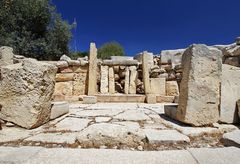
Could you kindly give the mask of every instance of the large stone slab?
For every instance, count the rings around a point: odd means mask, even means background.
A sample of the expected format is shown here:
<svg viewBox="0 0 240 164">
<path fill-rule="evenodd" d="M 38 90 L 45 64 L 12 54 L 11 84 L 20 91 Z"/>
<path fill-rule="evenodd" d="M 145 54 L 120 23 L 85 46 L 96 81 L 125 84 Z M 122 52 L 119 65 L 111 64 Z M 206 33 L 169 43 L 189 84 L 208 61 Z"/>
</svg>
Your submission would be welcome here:
<svg viewBox="0 0 240 164">
<path fill-rule="evenodd" d="M 179 49 L 175 50 L 165 50 L 161 51 L 160 58 L 161 56 L 161 63 L 164 64 L 172 64 L 173 68 L 174 67 L 177 65 L 181 65 L 182 58 L 183 52 L 184 54 L 185 49 Z"/>
<path fill-rule="evenodd" d="M 91 121 L 92 120 L 86 119 L 74 118 L 68 117 L 64 119 L 55 125 L 55 126 L 56 127 L 51 130 L 60 131 L 80 131 L 87 127 L 88 125 Z"/>
<path fill-rule="evenodd" d="M 101 66 L 101 78 L 100 91 L 103 95 L 104 94 L 108 93 L 109 89 L 109 84 L 108 75 L 109 71 L 108 70 L 108 66 Z"/>
<path fill-rule="evenodd" d="M 115 76 L 113 67 L 109 67 L 109 79 L 108 77 L 109 81 L 109 92 L 110 94 L 114 94 L 115 92 L 115 79 L 114 74 Z"/>
<path fill-rule="evenodd" d="M 125 72 L 125 78 L 124 89 L 124 93 L 127 94 L 129 93 L 129 88 L 130 76 L 130 72 L 129 67 L 126 67 Z"/>
<path fill-rule="evenodd" d="M 166 94 L 166 79 L 164 78 L 150 78 L 150 82 L 151 90 L 152 94 L 155 94 L 165 96 Z"/>
<path fill-rule="evenodd" d="M 13 58 L 14 54 L 13 53 L 13 49 L 10 47 L 2 46 L 4 47 L 0 47 L 0 67 L 3 66 L 5 66 L 13 64 Z"/>
<path fill-rule="evenodd" d="M 0 104 L 1 108 L 0 113 L 0 118 L 7 121 L 12 122 L 18 125 L 29 129 L 37 127 L 49 121 L 50 117 L 51 103 L 52 97 L 54 90 L 55 80 L 55 76 L 58 68 L 53 65 L 42 62 L 37 61 L 33 59 L 26 59 L 21 63 L 6 66 L 1 68 L 1 77 L 2 79 L 0 85 Z"/>
<path fill-rule="evenodd" d="M 74 144 L 76 140 L 76 134 L 74 133 L 41 133 L 36 135 L 35 135 L 24 140 L 24 141 L 33 142 L 49 143 L 66 144 Z"/>
<path fill-rule="evenodd" d="M 222 66 L 222 73 L 221 92 L 221 97 L 220 116 L 220 121 L 226 123 L 237 123 L 239 119 L 238 116 L 237 111 L 237 107 L 236 102 L 237 104 L 238 99 L 240 99 L 240 83 L 239 85 L 240 77 L 240 68 L 224 64 Z"/>
<path fill-rule="evenodd" d="M 66 82 L 58 82 L 55 84 L 54 95 L 58 95 L 71 96 L 73 95 L 73 81 L 70 81 Z"/>
<path fill-rule="evenodd" d="M 240 130 L 235 130 L 235 131 L 227 133 L 224 134 L 221 140 L 224 144 L 226 146 L 234 146 L 240 148 Z"/>
<path fill-rule="evenodd" d="M 229 164 L 238 163 L 239 160 L 240 162 L 240 155 L 239 157 L 240 149 L 232 147 L 228 147 L 230 148 L 196 148 L 190 149 L 188 150 L 199 164 Z"/>
<path fill-rule="evenodd" d="M 120 114 L 119 114 L 112 118 L 116 119 L 128 121 L 143 121 L 150 120 L 152 119 L 143 112 L 139 110 L 128 110 L 124 112 Z"/>
<path fill-rule="evenodd" d="M 77 138 L 80 143 L 87 145 L 96 145 L 94 146 L 108 145 L 115 146 L 124 144 L 127 145 L 138 145 L 145 137 L 144 132 L 143 134 L 141 130 L 129 128 L 126 126 L 121 125 L 106 123 L 101 123 L 97 124 L 94 124 L 85 129 L 78 134 Z"/>
<path fill-rule="evenodd" d="M 50 148 L 28 147 L 15 148 L 7 147 L 0 147 L 0 163 L 14 163 L 37 164 L 42 164 L 49 163 L 47 164 L 63 163 L 74 164 L 78 163 L 89 164 L 123 164 L 157 164 L 161 163 L 168 164 L 197 164 L 197 162 L 190 153 L 186 150 L 181 150 L 159 151 L 136 151 L 124 150 L 102 149 L 80 149 L 58 148 Z M 234 155 L 238 152 L 234 152 Z"/>
<path fill-rule="evenodd" d="M 137 76 L 138 71 L 137 73 L 137 68 L 135 66 L 131 66 L 130 68 L 129 66 L 130 71 L 130 75 L 129 86 L 129 94 L 136 94 L 136 88 L 137 90 L 136 86 Z"/>
<path fill-rule="evenodd" d="M 163 130 L 149 129 L 145 129 L 144 131 L 148 140 L 150 144 L 154 144 L 171 143 L 179 143 L 190 142 L 190 139 L 186 136 L 182 134 L 175 130 Z"/>
<path fill-rule="evenodd" d="M 73 84 L 73 89 L 72 93 L 73 92 L 72 94 L 75 96 L 81 95 L 85 95 L 87 92 L 87 74 L 85 73 L 76 73 L 78 74 L 74 74 L 73 81 L 74 79 Z"/>
<path fill-rule="evenodd" d="M 169 96 L 179 96 L 180 92 L 179 94 L 179 89 L 177 81 L 167 81 L 166 84 L 166 95 Z"/>
<path fill-rule="evenodd" d="M 9 142 L 11 142 L 25 139 L 26 138 L 31 136 L 31 133 L 23 129 L 11 127 L 12 128 L 3 128 L 0 132 L 0 143 Z"/>
<path fill-rule="evenodd" d="M 88 77 L 88 95 L 95 95 L 97 92 L 97 49 L 95 43 L 91 43 L 90 46 L 89 60 Z"/>
<path fill-rule="evenodd" d="M 200 126 L 207 125 L 217 122 L 219 119 L 219 110 L 218 108 L 220 103 L 219 100 L 220 100 L 221 64 L 222 55 L 221 51 L 215 48 L 211 48 L 204 45 L 195 45 L 195 44 L 191 46 L 184 52 L 182 60 L 183 72 L 183 78 L 181 82 L 179 102 L 177 113 L 177 119 L 183 122 L 196 126 Z"/>
</svg>

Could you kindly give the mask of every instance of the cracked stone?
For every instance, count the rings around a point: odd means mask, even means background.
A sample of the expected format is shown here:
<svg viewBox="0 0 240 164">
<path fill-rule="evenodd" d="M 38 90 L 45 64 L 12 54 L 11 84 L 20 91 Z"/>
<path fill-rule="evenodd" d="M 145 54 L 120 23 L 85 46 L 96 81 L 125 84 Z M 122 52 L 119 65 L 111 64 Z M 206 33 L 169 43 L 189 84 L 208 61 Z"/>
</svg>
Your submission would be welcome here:
<svg viewBox="0 0 240 164">
<path fill-rule="evenodd" d="M 5 128 L 1 130 L 0 133 L 0 143 L 14 141 L 21 140 L 26 138 L 30 136 L 31 136 L 31 132 L 28 131 L 24 129 L 16 128 Z"/>
<path fill-rule="evenodd" d="M 50 143 L 65 144 L 74 144 L 76 140 L 76 134 L 74 133 L 40 133 L 40 134 L 30 137 L 26 139 L 25 140 L 25 141 L 38 142 Z"/>
<path fill-rule="evenodd" d="M 97 123 L 103 122 L 107 122 L 111 120 L 111 117 L 96 117 L 95 120 Z"/>
<path fill-rule="evenodd" d="M 130 121 L 142 121 L 151 120 L 151 118 L 141 111 L 137 110 L 129 110 L 127 111 L 126 111 L 118 115 L 113 117 L 115 119 Z"/>
</svg>

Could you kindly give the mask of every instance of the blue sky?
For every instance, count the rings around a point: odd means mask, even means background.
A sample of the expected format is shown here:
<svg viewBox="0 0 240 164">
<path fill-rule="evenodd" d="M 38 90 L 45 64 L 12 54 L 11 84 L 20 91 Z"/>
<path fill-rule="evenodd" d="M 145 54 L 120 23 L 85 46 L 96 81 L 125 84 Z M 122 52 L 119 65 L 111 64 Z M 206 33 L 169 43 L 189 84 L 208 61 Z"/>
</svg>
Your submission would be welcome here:
<svg viewBox="0 0 240 164">
<path fill-rule="evenodd" d="M 209 45 L 218 44 L 227 44 L 232 43 L 237 36 L 240 36 L 240 22 L 239 15 L 240 0 L 53 0 L 53 3 L 57 6 L 57 10 L 61 13 L 63 18 L 72 24 L 75 17 L 78 23 L 77 32 L 73 34 L 77 42 L 77 49 L 81 51 L 85 51 L 89 49 L 89 42 L 95 42 L 99 48 L 103 43 L 111 41 L 116 41 L 123 45 L 128 56 L 129 55 L 134 55 L 139 52 L 147 50 L 156 54 L 165 49 L 174 49 L 186 47 L 193 43 L 204 43 Z"/>
</svg>

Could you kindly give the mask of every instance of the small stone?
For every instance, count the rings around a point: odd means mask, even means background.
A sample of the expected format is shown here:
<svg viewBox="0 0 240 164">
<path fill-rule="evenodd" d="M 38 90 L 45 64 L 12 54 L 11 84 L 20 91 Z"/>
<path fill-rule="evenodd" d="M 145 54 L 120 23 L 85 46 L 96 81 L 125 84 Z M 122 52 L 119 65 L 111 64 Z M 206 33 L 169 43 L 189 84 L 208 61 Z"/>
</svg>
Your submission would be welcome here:
<svg viewBox="0 0 240 164">
<path fill-rule="evenodd" d="M 61 116 L 68 113 L 69 111 L 69 103 L 67 102 L 53 102 L 52 105 L 50 118 L 51 120 Z"/>
<path fill-rule="evenodd" d="M 143 151 L 143 147 L 142 146 L 138 146 L 137 149 L 141 151 Z"/>
<path fill-rule="evenodd" d="M 235 131 L 227 133 L 224 134 L 221 140 L 224 144 L 226 146 L 234 146 L 240 148 L 240 130 L 235 130 Z"/>
<path fill-rule="evenodd" d="M 95 96 L 84 96 L 83 99 L 83 103 L 86 104 L 96 104 L 97 102 L 97 97 Z"/>
<path fill-rule="evenodd" d="M 68 61 L 66 62 L 71 61 L 71 58 L 65 55 L 63 55 L 60 57 L 60 61 Z"/>
<path fill-rule="evenodd" d="M 14 123 L 8 122 L 4 125 L 6 125 L 6 127 L 14 127 L 16 125 L 12 124 Z"/>
</svg>

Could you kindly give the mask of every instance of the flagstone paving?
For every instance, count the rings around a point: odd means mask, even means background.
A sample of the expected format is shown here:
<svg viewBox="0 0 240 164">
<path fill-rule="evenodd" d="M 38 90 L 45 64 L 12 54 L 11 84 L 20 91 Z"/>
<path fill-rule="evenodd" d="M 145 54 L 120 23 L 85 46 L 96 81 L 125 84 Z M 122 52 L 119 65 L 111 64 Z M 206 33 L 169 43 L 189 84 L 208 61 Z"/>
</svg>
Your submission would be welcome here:
<svg viewBox="0 0 240 164">
<path fill-rule="evenodd" d="M 17 146 L 21 145 L 30 146 L 55 147 L 86 148 L 100 148 L 138 150 L 170 150 L 204 147 L 224 147 L 220 140 L 223 134 L 238 129 L 238 127 L 231 125 L 225 125 L 217 124 L 213 127 L 200 127 L 202 128 L 193 127 L 183 124 L 166 117 L 164 114 L 164 104 L 149 104 L 127 103 L 99 103 L 97 104 L 70 104 L 70 108 L 69 113 L 54 120 L 38 128 L 32 130 L 28 130 L 18 127 L 7 127 L 3 125 L 3 130 L 0 131 L 0 146 Z"/>
</svg>

